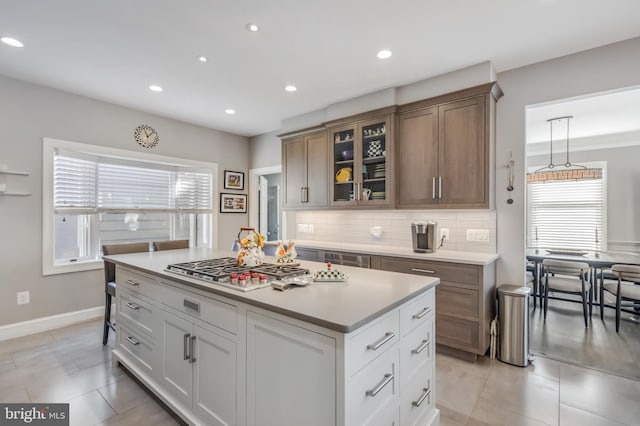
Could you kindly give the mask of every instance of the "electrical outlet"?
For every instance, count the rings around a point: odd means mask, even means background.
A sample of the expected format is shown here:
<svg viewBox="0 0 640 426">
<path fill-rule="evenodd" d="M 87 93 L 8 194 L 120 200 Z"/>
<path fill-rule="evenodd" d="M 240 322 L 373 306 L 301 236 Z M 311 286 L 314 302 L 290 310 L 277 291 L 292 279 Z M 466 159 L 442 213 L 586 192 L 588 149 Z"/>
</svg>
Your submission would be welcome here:
<svg viewBox="0 0 640 426">
<path fill-rule="evenodd" d="M 444 239 L 446 241 L 450 240 L 450 237 L 449 228 L 441 228 L 440 231 L 440 240 Z"/>
<path fill-rule="evenodd" d="M 30 303 L 30 293 L 29 291 L 25 291 L 23 292 L 18 292 L 17 295 L 17 304 L 19 305 L 26 304 Z"/>
<path fill-rule="evenodd" d="M 304 233 L 308 233 L 309 231 L 309 224 L 298 224 L 298 232 Z"/>
<path fill-rule="evenodd" d="M 312 224 L 308 224 L 308 233 L 314 233 L 314 225 Z"/>
</svg>

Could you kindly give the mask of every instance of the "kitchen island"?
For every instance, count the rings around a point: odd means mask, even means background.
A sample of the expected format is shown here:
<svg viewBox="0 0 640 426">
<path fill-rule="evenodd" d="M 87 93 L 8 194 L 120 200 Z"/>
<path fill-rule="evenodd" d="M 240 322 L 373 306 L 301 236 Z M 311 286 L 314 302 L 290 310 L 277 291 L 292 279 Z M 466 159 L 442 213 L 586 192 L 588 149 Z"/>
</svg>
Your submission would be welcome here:
<svg viewBox="0 0 640 426">
<path fill-rule="evenodd" d="M 316 282 L 281 292 L 268 287 L 246 292 L 165 271 L 168 264 L 233 256 L 230 252 L 204 248 L 108 256 L 107 260 L 116 263 L 118 333 L 113 362 L 122 364 L 189 424 L 289 425 L 438 424 L 439 413 L 435 406 L 435 287 L 440 281 L 436 278 L 340 266 L 340 270 L 350 276 L 347 282 Z M 323 263 L 301 261 L 301 266 L 315 272 L 325 267 Z"/>
</svg>

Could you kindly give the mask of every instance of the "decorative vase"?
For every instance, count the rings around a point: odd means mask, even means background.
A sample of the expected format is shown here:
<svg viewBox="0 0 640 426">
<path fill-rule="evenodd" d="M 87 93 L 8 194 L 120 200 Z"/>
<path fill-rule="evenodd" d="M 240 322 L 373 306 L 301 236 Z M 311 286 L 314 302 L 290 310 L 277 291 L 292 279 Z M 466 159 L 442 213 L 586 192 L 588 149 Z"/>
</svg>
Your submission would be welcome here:
<svg viewBox="0 0 640 426">
<path fill-rule="evenodd" d="M 239 252 L 237 258 L 237 265 L 242 266 L 253 267 L 262 265 L 264 261 L 264 253 L 260 247 L 254 246 L 256 247 L 242 248 Z"/>
</svg>

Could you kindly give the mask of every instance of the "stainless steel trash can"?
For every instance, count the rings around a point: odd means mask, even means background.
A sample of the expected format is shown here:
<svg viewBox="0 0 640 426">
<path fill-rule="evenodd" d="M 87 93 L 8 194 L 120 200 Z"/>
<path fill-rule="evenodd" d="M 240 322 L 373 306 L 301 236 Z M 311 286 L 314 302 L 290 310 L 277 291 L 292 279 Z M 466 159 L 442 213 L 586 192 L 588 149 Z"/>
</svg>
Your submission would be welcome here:
<svg viewBox="0 0 640 426">
<path fill-rule="evenodd" d="M 498 359 L 503 362 L 522 367 L 526 367 L 533 358 L 529 353 L 529 298 L 531 288 L 514 285 L 503 285 L 498 288 L 498 311 L 499 333 L 499 346 Z"/>
</svg>

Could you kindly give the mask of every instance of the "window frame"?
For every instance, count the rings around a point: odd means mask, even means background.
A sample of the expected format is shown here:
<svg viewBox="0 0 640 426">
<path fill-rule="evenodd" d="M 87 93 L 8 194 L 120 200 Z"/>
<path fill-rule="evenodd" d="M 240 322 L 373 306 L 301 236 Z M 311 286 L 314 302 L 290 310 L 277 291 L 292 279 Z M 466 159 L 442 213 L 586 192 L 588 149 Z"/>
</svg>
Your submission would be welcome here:
<svg viewBox="0 0 640 426">
<path fill-rule="evenodd" d="M 600 251 L 607 251 L 608 247 L 608 219 L 607 214 L 608 210 L 607 171 L 607 161 L 592 161 L 588 162 L 581 162 L 580 164 L 590 168 L 602 168 L 602 236 L 600 236 L 601 244 Z M 544 247 L 537 247 L 531 239 L 532 232 L 531 227 L 531 203 L 529 199 L 529 185 L 525 179 L 526 190 L 525 227 L 525 236 L 526 246 L 530 248 L 546 248 Z M 533 173 L 540 167 L 530 166 L 527 169 L 528 173 Z M 557 171 L 562 171 L 562 168 L 558 167 Z M 545 247 L 549 249 L 554 247 Z"/>
<path fill-rule="evenodd" d="M 45 137 L 43 137 L 43 169 L 42 242 L 42 275 L 50 275 L 99 269 L 103 268 L 103 261 L 99 259 L 61 264 L 55 262 L 55 213 L 53 195 L 54 157 L 55 150 L 58 148 L 87 153 L 92 155 L 116 157 L 180 167 L 194 167 L 207 170 L 212 174 L 211 191 L 211 208 L 208 239 L 210 243 L 210 248 L 216 248 L 217 241 L 212 238 L 218 232 L 218 214 L 215 208 L 218 202 L 217 196 L 218 176 L 218 164 L 181 158 L 170 157 L 161 155 L 69 141 Z M 92 234 L 89 238 L 96 238 Z"/>
</svg>

